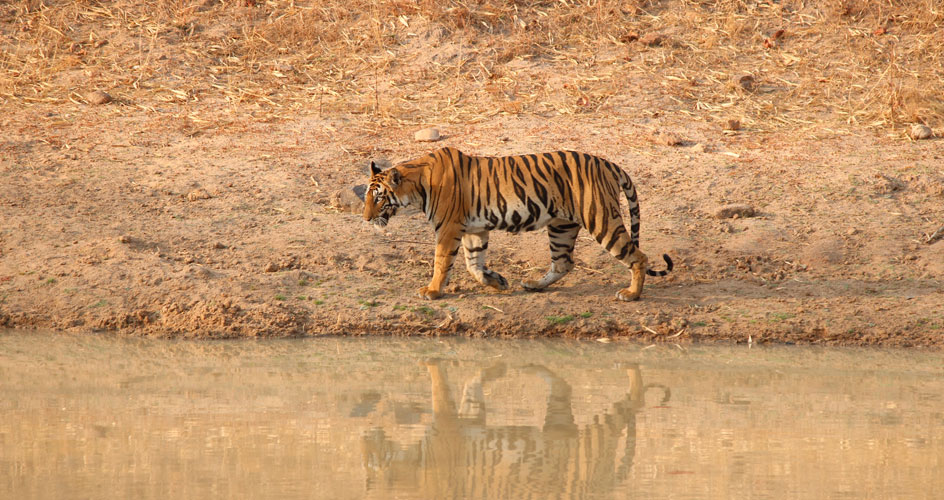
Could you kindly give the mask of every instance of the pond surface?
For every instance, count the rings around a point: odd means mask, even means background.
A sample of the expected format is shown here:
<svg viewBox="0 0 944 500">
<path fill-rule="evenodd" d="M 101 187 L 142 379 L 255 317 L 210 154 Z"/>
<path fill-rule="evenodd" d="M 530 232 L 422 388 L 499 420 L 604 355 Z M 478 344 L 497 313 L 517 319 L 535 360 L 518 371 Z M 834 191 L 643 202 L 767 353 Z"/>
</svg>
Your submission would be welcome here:
<svg viewBox="0 0 944 500">
<path fill-rule="evenodd" d="M 0 499 L 406 498 L 916 498 L 939 498 L 944 489 L 944 354 L 927 352 L 773 347 L 647 346 L 623 343 L 363 338 L 344 338 L 222 342 L 149 340 L 0 331 Z"/>
</svg>

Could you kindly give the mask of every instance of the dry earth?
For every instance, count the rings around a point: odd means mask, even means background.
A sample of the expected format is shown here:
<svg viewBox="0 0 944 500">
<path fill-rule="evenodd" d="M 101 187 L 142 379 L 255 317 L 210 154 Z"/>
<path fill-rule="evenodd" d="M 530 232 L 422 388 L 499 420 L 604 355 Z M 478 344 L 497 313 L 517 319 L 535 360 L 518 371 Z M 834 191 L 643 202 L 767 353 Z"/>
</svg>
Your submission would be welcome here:
<svg viewBox="0 0 944 500">
<path fill-rule="evenodd" d="M 445 143 L 479 154 L 506 154 L 568 148 L 598 153 L 622 165 L 635 179 L 643 203 L 642 249 L 654 256 L 666 252 L 676 260 L 676 270 L 666 278 L 650 279 L 641 302 L 621 303 L 613 295 L 628 282 L 628 271 L 585 235 L 577 245 L 578 268 L 557 286 L 536 295 L 517 287 L 500 294 L 479 286 L 464 271 L 456 272 L 445 299 L 429 303 L 414 296 L 431 274 L 432 232 L 419 214 L 398 216 L 382 233 L 339 204 L 334 195 L 366 180 L 365 161 L 381 153 L 397 161 L 421 154 L 436 145 L 412 142 L 412 129 L 360 127 L 341 118 L 309 118 L 192 134 L 155 126 L 147 114 L 116 120 L 107 108 L 80 106 L 66 112 L 26 113 L 4 119 L 0 249 L 0 322 L 3 326 L 120 331 L 134 334 L 215 337 L 326 334 L 460 334 L 478 336 L 539 336 L 624 337 L 667 341 L 714 340 L 941 346 L 944 335 L 944 243 L 925 244 L 926 236 L 940 225 L 944 185 L 941 141 L 906 142 L 867 135 L 798 142 L 788 134 L 723 133 L 713 128 L 659 123 L 701 146 L 659 146 L 648 139 L 656 120 L 615 115 L 605 118 L 499 117 L 476 125 L 444 127 Z M 541 274 L 549 261 L 545 231 L 520 235 L 494 234 L 489 265 L 516 281 Z M 715 213 L 721 204 L 750 203 L 758 212 L 751 218 L 717 219 Z"/>
<path fill-rule="evenodd" d="M 554 336 L 683 343 L 694 341 L 817 343 L 841 345 L 944 346 L 944 242 L 928 239 L 944 222 L 944 140 L 914 140 L 880 127 L 834 127 L 828 116 L 807 126 L 765 126 L 748 119 L 739 130 L 693 114 L 650 76 L 630 73 L 622 89 L 582 112 L 538 107 L 530 111 L 503 107 L 469 120 L 460 113 L 438 120 L 395 119 L 391 114 L 320 109 L 317 94 L 302 94 L 292 112 L 257 99 L 247 103 L 210 90 L 179 95 L 139 90 L 150 78 L 166 86 L 176 75 L 157 75 L 109 87 L 116 100 L 98 106 L 81 97 L 87 77 L 80 68 L 56 74 L 44 88 L 65 88 L 61 96 L 30 99 L 20 90 L 3 95 L 0 110 L 0 326 L 211 338 L 335 334 Z M 640 302 L 617 302 L 615 292 L 629 282 L 628 271 L 585 235 L 577 243 L 577 269 L 548 291 L 532 295 L 515 286 L 501 294 L 479 286 L 458 266 L 444 298 L 429 303 L 414 294 L 431 277 L 432 231 L 418 214 L 398 216 L 381 232 L 363 222 L 349 191 L 367 180 L 366 166 L 371 157 L 402 161 L 447 144 L 472 154 L 501 155 L 571 149 L 598 154 L 620 164 L 635 179 L 642 204 L 642 248 L 655 262 L 663 252 L 673 256 L 677 269 L 666 278 L 650 278 Z M 518 235 L 493 233 L 488 264 L 515 282 L 541 275 L 550 261 L 545 231 Z M 506 66 L 557 88 L 570 103 L 560 62 L 516 57 Z M 755 216 L 719 220 L 718 208 L 731 203 L 750 204 Z M 414 132 L 428 125 L 438 125 L 444 137 L 437 143 L 414 142 Z M 375 85 L 377 107 L 409 66 L 391 70 L 390 88 Z M 407 47 L 416 65 L 431 64 L 422 47 Z M 464 105 L 484 109 L 489 105 L 466 96 Z"/>
</svg>

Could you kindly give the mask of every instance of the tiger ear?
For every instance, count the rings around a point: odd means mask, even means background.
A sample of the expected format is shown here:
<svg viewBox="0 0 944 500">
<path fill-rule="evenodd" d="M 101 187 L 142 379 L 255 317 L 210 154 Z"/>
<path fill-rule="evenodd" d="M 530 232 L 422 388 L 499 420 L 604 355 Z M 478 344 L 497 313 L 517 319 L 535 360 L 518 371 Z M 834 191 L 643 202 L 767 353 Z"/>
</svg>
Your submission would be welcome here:
<svg viewBox="0 0 944 500">
<path fill-rule="evenodd" d="M 377 164 L 376 162 L 372 160 L 370 164 L 370 169 L 371 175 L 375 175 L 381 172 L 382 170 Z"/>
<path fill-rule="evenodd" d="M 393 169 L 392 168 L 390 175 L 389 181 L 392 186 L 395 187 L 400 184 L 401 178 L 401 174 L 399 170 Z"/>
</svg>

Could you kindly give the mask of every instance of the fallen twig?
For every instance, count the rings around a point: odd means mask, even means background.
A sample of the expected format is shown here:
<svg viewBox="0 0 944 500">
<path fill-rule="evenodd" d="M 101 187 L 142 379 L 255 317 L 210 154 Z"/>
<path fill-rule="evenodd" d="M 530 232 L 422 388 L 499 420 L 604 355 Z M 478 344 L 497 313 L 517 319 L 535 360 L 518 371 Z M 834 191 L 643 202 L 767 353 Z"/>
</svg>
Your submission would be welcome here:
<svg viewBox="0 0 944 500">
<path fill-rule="evenodd" d="M 431 245 L 435 245 L 435 242 L 427 241 L 402 240 L 398 239 L 393 239 L 391 240 L 386 240 L 387 243 L 407 243 L 414 244 Z"/>
<path fill-rule="evenodd" d="M 643 329 L 644 329 L 654 334 L 658 335 L 658 332 L 652 329 L 645 325 L 641 325 Z"/>
<path fill-rule="evenodd" d="M 944 236 L 944 224 L 933 233 L 929 236 L 926 242 L 927 244 L 931 244 L 940 239 Z"/>
</svg>

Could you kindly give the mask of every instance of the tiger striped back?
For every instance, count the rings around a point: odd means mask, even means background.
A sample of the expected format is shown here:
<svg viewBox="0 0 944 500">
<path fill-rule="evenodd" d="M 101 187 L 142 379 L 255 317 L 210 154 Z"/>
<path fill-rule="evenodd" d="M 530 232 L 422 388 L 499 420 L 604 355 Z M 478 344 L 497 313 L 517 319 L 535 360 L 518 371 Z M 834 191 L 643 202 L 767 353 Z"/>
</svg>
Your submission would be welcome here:
<svg viewBox="0 0 944 500">
<path fill-rule="evenodd" d="M 542 290 L 566 275 L 574 266 L 572 255 L 578 232 L 584 227 L 612 255 L 632 269 L 631 286 L 616 293 L 621 300 L 636 300 L 640 295 L 646 275 L 662 276 L 672 269 L 671 259 L 664 254 L 667 270 L 657 272 L 647 268 L 648 259 L 639 249 L 639 205 L 635 187 L 627 174 L 614 164 L 602 158 L 572 151 L 500 157 L 479 157 L 466 155 L 454 148 L 447 147 L 384 171 L 372 166 L 372 177 L 365 199 L 365 219 L 383 225 L 403 206 L 414 205 L 420 207 L 435 228 L 437 243 L 433 278 L 429 285 L 420 290 L 420 295 L 429 299 L 438 298 L 461 243 L 465 252 L 467 270 L 481 283 L 500 289 L 508 288 L 507 280 L 484 265 L 489 231 L 498 229 L 512 232 L 531 231 L 548 226 L 552 263 L 543 279 L 521 283 L 528 290 Z M 619 192 L 627 197 L 630 214 L 630 232 L 625 229 L 620 212 Z"/>
</svg>

